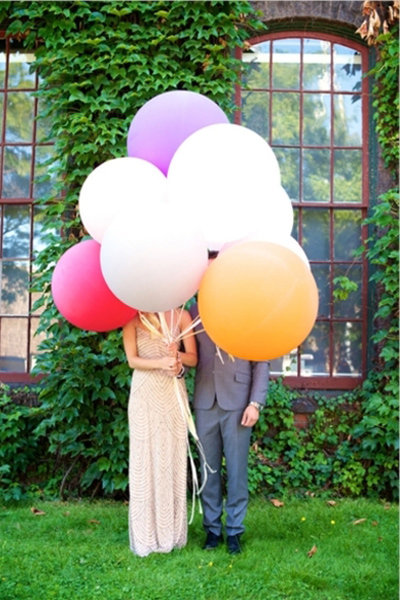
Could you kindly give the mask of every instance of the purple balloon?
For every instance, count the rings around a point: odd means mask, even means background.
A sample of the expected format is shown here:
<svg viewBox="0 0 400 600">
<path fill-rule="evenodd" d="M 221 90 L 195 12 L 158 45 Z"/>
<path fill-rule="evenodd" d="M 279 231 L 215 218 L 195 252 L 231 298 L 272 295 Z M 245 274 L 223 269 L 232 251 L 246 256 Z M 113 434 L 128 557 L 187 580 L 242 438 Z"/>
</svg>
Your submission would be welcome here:
<svg viewBox="0 0 400 600">
<path fill-rule="evenodd" d="M 143 105 L 136 114 L 132 121 L 129 129 L 127 142 L 128 156 L 141 158 L 155 165 L 166 175 L 171 160 L 176 150 L 186 138 L 196 131 L 209 125 L 229 122 L 227 117 L 220 107 L 213 101 L 201 94 L 195 92 L 179 90 L 164 93 L 154 97 Z"/>
</svg>

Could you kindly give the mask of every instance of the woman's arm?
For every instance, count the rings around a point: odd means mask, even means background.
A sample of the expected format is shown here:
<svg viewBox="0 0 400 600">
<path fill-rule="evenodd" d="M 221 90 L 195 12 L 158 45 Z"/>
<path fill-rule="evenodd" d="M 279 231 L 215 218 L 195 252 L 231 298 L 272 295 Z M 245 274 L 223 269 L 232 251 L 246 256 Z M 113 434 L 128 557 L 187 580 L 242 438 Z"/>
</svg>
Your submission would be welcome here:
<svg viewBox="0 0 400 600">
<path fill-rule="evenodd" d="M 184 351 L 179 353 L 180 360 L 182 364 L 189 367 L 193 367 L 197 365 L 198 358 L 197 355 L 197 350 L 195 338 L 193 330 L 191 330 L 185 337 L 183 340 Z M 187 310 L 183 310 L 181 317 L 181 325 L 180 327 L 182 331 L 189 327 L 192 322 L 192 318 L 190 314 Z"/>
<path fill-rule="evenodd" d="M 149 370 L 160 369 L 167 371 L 172 377 L 179 370 L 177 357 L 171 356 L 165 356 L 157 358 L 144 358 L 139 356 L 137 351 L 136 330 L 137 323 L 136 317 L 123 327 L 123 342 L 125 352 L 129 366 L 133 369 Z"/>
</svg>

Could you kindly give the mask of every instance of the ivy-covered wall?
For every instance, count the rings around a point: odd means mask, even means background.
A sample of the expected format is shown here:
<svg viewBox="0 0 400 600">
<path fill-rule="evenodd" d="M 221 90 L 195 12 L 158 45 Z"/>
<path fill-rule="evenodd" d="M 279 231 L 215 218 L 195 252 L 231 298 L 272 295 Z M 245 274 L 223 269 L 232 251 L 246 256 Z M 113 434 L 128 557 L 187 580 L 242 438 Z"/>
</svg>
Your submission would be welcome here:
<svg viewBox="0 0 400 600">
<path fill-rule="evenodd" d="M 52 123 L 51 136 L 55 144 L 55 162 L 48 165 L 49 172 L 57 173 L 59 180 L 52 198 L 42 198 L 39 204 L 49 231 L 62 226 L 63 236 L 49 234 L 48 247 L 38 256 L 35 289 L 44 294 L 38 305 L 43 311 L 40 330 L 47 332 L 37 369 L 48 374 L 40 387 L 38 401 L 27 407 L 6 388 L 0 399 L 0 480 L 5 498 L 18 498 L 27 493 L 53 495 L 107 494 L 122 498 L 126 494 L 128 443 L 126 409 L 131 374 L 123 354 L 120 333 L 98 334 L 79 331 L 60 318 L 48 294 L 53 267 L 61 254 L 84 235 L 76 212 L 79 190 L 86 176 L 99 164 L 114 156 L 124 156 L 127 130 L 133 115 L 151 96 L 172 89 L 189 89 L 201 92 L 216 101 L 229 115 L 233 113 L 233 87 L 242 67 L 231 50 L 266 29 L 249 2 L 196 1 L 130 2 L 117 0 L 110 2 L 0 2 L 0 19 L 9 34 L 18 36 L 27 48 L 35 49 L 36 63 L 42 82 L 39 94 L 44 107 L 42 115 Z M 379 494 L 389 496 L 396 494 L 397 460 L 397 391 L 394 289 L 396 240 L 392 239 L 396 207 L 394 191 L 389 194 L 371 220 L 370 259 L 377 262 L 377 284 L 381 287 L 379 323 L 387 323 L 391 346 L 376 338 L 377 366 L 362 389 L 333 401 L 323 396 L 315 399 L 319 407 L 306 431 L 295 429 L 292 405 L 297 395 L 278 382 L 273 383 L 267 410 L 254 431 L 250 463 L 251 491 L 281 492 L 287 488 L 299 491 L 330 489 L 342 494 Z M 393 62 L 383 61 L 375 73 L 382 90 L 382 103 L 393 97 Z M 395 36 L 387 41 L 392 53 Z M 190 390 L 193 383 L 191 373 L 187 382 Z M 384 206 L 390 206 L 390 219 Z M 384 132 L 381 143 L 388 139 Z"/>
<path fill-rule="evenodd" d="M 37 307 L 43 310 L 40 328 L 46 335 L 37 364 L 38 372 L 47 373 L 40 394 L 40 407 L 27 413 L 18 408 L 21 421 L 29 416 L 29 430 L 42 437 L 54 459 L 53 469 L 61 491 L 69 490 L 114 493 L 127 487 L 127 429 L 126 410 L 131 373 L 125 359 L 119 330 L 106 335 L 80 331 L 61 319 L 51 300 L 50 279 L 55 263 L 64 251 L 85 235 L 76 211 L 79 192 L 85 177 L 99 164 L 113 157 L 126 155 L 126 138 L 130 122 L 137 111 L 147 100 L 164 91 L 182 89 L 197 91 L 213 99 L 229 115 L 234 110 L 233 89 L 242 65 L 232 51 L 255 31 L 263 28 L 248 2 L 164 2 L 117 1 L 107 2 L 66 1 L 62 2 L 0 2 L 0 20 L 8 34 L 15 35 L 26 48 L 35 50 L 36 60 L 34 65 L 41 77 L 40 98 L 42 114 L 51 124 L 50 136 L 55 146 L 55 158 L 47 169 L 59 177 L 53 197 L 40 199 L 44 229 L 62 231 L 63 235 L 49 236 L 47 249 L 40 254 L 36 264 L 38 276 L 33 286 L 43 295 Z M 12 457 L 21 445 L 16 416 L 8 418 L 5 404 L 3 410 L 3 480 L 17 496 L 22 486 L 12 487 L 22 472 L 12 465 Z M 43 449 L 33 443 L 31 460 L 42 463 Z M 54 480 L 48 485 L 54 489 Z"/>
</svg>

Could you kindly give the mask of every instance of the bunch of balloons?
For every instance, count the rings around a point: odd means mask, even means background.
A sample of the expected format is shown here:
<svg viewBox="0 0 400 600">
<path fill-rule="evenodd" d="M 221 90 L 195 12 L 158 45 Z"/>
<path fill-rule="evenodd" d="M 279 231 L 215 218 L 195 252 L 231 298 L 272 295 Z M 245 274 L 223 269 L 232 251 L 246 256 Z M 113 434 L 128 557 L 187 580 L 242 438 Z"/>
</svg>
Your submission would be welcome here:
<svg viewBox="0 0 400 600">
<path fill-rule="evenodd" d="M 290 199 L 281 185 L 278 163 L 268 143 L 256 133 L 242 126 L 230 124 L 226 116 L 217 104 L 201 94 L 188 91 L 174 91 L 160 94 L 144 104 L 132 120 L 127 137 L 128 156 L 105 161 L 89 174 L 80 190 L 79 209 L 83 225 L 92 238 L 69 249 L 58 261 L 52 279 L 53 298 L 60 313 L 73 324 L 83 329 L 105 331 L 124 325 L 138 310 L 153 312 L 169 310 L 183 304 L 198 291 L 200 316 L 209 335 L 220 347 L 235 356 L 256 360 L 265 360 L 285 354 L 303 341 L 313 326 L 318 309 L 318 294 L 306 255 L 291 234 L 293 223 L 293 211 Z M 219 250 L 219 257 L 208 265 L 208 250 Z"/>
</svg>

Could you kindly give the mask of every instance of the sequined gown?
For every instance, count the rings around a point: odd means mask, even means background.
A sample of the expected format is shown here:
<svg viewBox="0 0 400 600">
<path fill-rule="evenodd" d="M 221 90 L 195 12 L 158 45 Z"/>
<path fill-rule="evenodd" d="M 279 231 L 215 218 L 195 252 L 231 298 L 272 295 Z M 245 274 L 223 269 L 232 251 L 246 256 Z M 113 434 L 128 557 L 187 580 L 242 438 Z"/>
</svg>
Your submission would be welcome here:
<svg viewBox="0 0 400 600">
<path fill-rule="evenodd" d="M 129 467 L 129 488 L 130 492 L 129 513 L 129 534 L 131 551 L 140 556 L 145 556 L 153 552 L 165 553 L 185 545 L 187 540 L 187 427 L 177 399 L 174 379 L 161 370 L 141 370 L 137 369 L 133 372 L 128 409 L 130 444 Z M 148 330 L 136 328 L 138 355 L 150 359 L 166 355 L 165 345 L 161 339 L 152 335 Z M 187 398 L 184 379 L 177 380 L 181 393 Z"/>
</svg>

